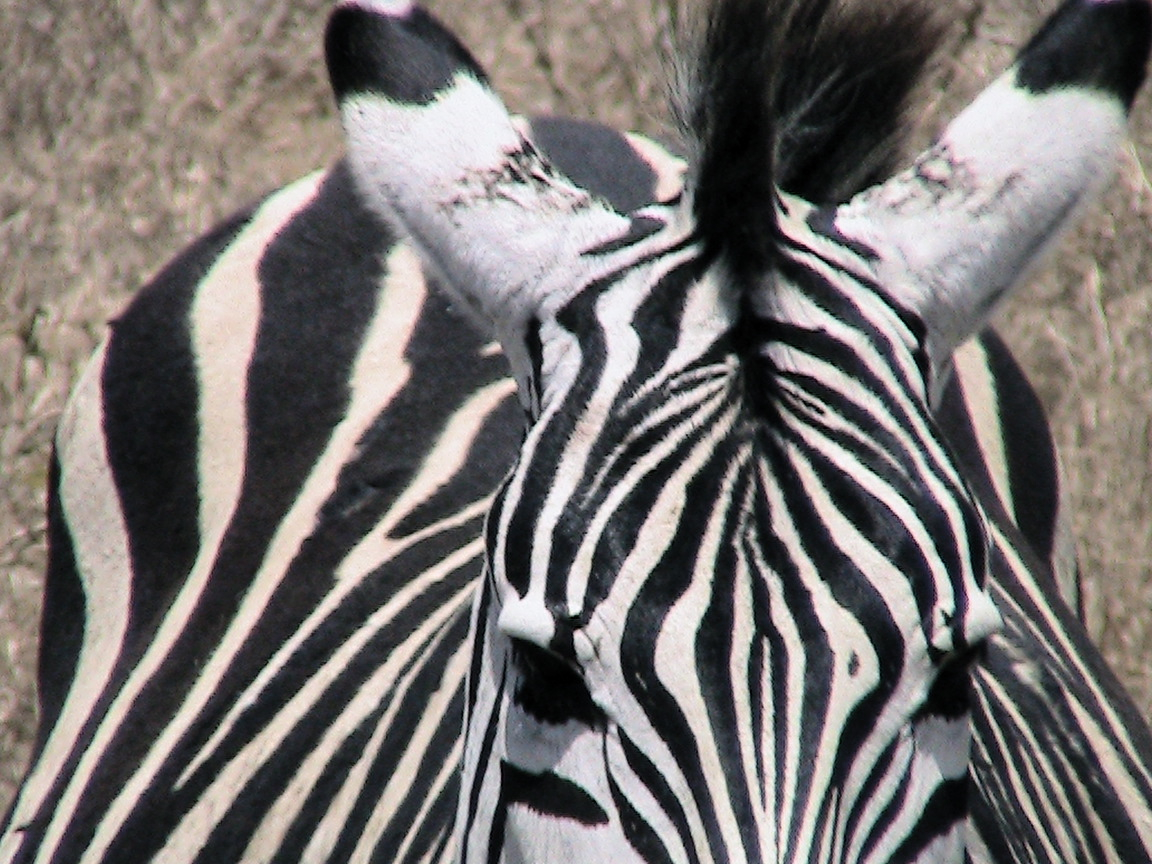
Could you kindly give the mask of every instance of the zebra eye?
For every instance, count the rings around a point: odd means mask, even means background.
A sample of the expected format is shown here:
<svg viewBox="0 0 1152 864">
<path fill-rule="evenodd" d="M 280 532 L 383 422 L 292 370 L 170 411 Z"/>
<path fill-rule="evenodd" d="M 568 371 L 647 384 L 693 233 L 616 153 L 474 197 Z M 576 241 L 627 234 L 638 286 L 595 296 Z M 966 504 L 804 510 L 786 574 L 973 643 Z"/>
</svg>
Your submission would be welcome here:
<svg viewBox="0 0 1152 864">
<path fill-rule="evenodd" d="M 603 728 L 606 722 L 604 712 L 594 703 L 583 677 L 573 664 L 556 654 L 528 641 L 512 638 L 512 659 L 519 675 L 519 681 L 514 691 L 513 701 L 527 714 L 544 723 L 558 725 L 573 721 L 598 729 Z"/>
</svg>

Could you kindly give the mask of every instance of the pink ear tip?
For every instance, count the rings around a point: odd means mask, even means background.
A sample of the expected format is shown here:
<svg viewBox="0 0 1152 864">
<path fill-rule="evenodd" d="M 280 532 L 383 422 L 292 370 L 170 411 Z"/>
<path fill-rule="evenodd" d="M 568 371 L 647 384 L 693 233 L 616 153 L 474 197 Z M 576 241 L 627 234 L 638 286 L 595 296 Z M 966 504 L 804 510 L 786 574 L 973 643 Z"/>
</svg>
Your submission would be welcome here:
<svg viewBox="0 0 1152 864">
<path fill-rule="evenodd" d="M 411 0 L 342 0 L 337 4 L 336 9 L 349 8 L 356 8 L 385 15 L 391 17 L 403 17 L 409 15 L 416 6 Z"/>
</svg>

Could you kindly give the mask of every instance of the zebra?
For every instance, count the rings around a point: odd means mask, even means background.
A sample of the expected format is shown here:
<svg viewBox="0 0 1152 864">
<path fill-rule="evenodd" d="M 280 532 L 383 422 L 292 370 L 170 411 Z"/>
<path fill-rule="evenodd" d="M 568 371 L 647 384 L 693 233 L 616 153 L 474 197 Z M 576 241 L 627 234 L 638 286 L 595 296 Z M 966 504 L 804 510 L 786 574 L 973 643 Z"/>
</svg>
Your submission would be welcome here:
<svg viewBox="0 0 1152 864">
<path fill-rule="evenodd" d="M 242 302 L 230 317 L 192 318 L 192 309 L 211 309 L 223 291 L 235 301 L 241 262 L 262 268 L 267 295 L 361 298 L 367 304 L 382 290 L 414 292 L 414 308 L 401 338 L 409 379 L 372 423 L 380 432 L 345 454 L 346 489 L 356 490 L 360 507 L 386 508 L 370 523 L 375 530 L 400 534 L 399 550 L 418 550 L 423 560 L 458 560 L 433 583 L 449 597 L 464 591 L 479 567 L 471 539 L 488 496 L 515 456 L 518 408 L 484 342 L 431 291 L 392 231 L 361 210 L 342 163 L 326 174 L 281 191 L 254 213 L 242 213 L 178 258 L 145 289 L 119 320 L 76 391 L 61 426 L 52 487 L 52 538 L 41 674 L 42 714 L 37 758 L 9 821 L 5 860 L 97 859 L 147 861 L 197 808 L 229 813 L 233 829 L 196 844 L 180 839 L 164 845 L 166 860 L 248 860 L 275 831 L 275 822 L 292 823 L 271 801 L 291 793 L 304 798 L 320 784 L 296 771 L 309 747 L 334 762 L 340 746 L 304 736 L 267 768 L 258 793 L 267 795 L 267 811 L 252 806 L 239 818 L 233 804 L 255 800 L 257 775 L 232 775 L 228 784 L 164 786 L 158 776 L 137 796 L 117 829 L 124 837 L 102 849 L 91 835 L 113 799 L 82 787 L 69 795 L 68 778 L 96 747 L 101 722 L 112 740 L 100 758 L 87 757 L 92 781 L 107 773 L 127 784 L 136 765 L 132 738 L 114 738 L 122 725 L 162 738 L 164 723 L 151 728 L 132 703 L 155 707 L 163 696 L 132 681 L 130 663 L 103 686 L 106 705 L 122 686 L 138 690 L 106 718 L 67 692 L 80 667 L 95 681 L 90 659 L 120 648 L 81 642 L 85 607 L 117 593 L 116 575 L 141 583 L 135 594 L 178 591 L 180 584 L 158 585 L 159 574 L 190 576 L 193 554 L 169 539 L 193 517 L 171 511 L 179 472 L 200 472 L 200 485 L 221 475 L 221 466 L 178 465 L 173 453 L 193 458 L 192 448 L 173 447 L 179 422 L 192 423 L 197 401 L 221 402 L 197 382 L 180 386 L 173 371 L 236 361 L 189 338 L 217 327 L 234 339 L 258 326 Z M 990 332 L 964 351 L 937 410 L 958 451 L 970 454 L 972 474 L 1006 511 L 1032 514 L 1028 546 L 1047 556 L 1056 533 L 1055 495 L 1024 502 L 1020 494 L 1057 481 L 1055 454 L 1037 398 L 1002 343 Z M 524 130 L 561 169 L 627 211 L 677 193 L 683 163 L 651 142 L 586 123 L 537 117 Z M 262 388 L 295 394 L 312 386 L 335 391 L 348 373 L 345 364 L 319 369 L 297 347 L 306 318 L 280 311 L 265 336 L 246 350 L 266 354 Z M 355 675 L 320 684 L 303 665 L 302 639 L 275 661 L 285 690 L 329 689 L 331 697 L 277 711 L 274 697 L 247 697 L 263 723 L 295 710 L 297 724 L 320 724 L 324 703 L 352 702 L 359 682 Z M 121 516 L 129 544 L 165 557 L 151 563 L 138 557 L 118 568 L 77 548 L 109 527 L 89 509 L 112 499 L 101 483 L 118 485 L 118 496 L 136 512 Z M 169 699 L 193 685 L 195 667 L 213 651 L 215 635 L 198 628 L 184 647 L 141 624 L 148 614 L 122 624 L 125 638 L 168 651 L 179 650 Z M 248 424 L 274 452 L 263 458 L 284 471 L 302 439 L 280 437 L 301 422 Z M 369 529 L 343 527 L 337 514 L 346 507 L 333 507 L 312 540 L 344 555 Z M 329 638 L 323 653 L 375 625 L 364 616 L 341 628 L 334 613 L 310 638 Z M 977 442 L 981 436 L 1022 451 L 995 480 Z M 220 680 L 210 700 L 241 714 L 238 702 L 259 688 Z M 440 488 L 450 488 L 450 518 L 422 519 L 414 508 Z M 430 434 L 431 443 L 403 441 L 408 458 L 402 470 L 388 453 L 400 430 L 412 425 Z M 381 848 L 382 831 L 367 830 L 352 808 L 338 821 L 349 824 L 358 848 Z M 1010 394 L 1011 413 L 987 415 L 970 394 L 985 392 L 990 387 Z M 222 558 L 204 590 L 231 594 L 241 582 Z M 356 306 L 346 302 L 324 326 L 325 339 L 356 323 Z M 165 758 L 185 767 L 202 751 L 193 732 L 187 744 L 172 746 Z M 294 594 L 299 620 L 340 603 Z M 301 269 L 297 238 L 329 254 Z M 440 796 L 441 828 L 455 788 L 449 782 Z M 46 813 L 57 814 L 72 806 L 54 836 Z M 169 738 L 218 721 L 206 715 Z M 454 722 L 462 708 L 456 695 L 444 715 Z M 332 804 L 321 799 L 308 818 L 317 819 Z M 444 454 L 463 448 L 468 458 L 442 461 Z M 412 502 L 400 495 L 407 483 L 420 492 Z M 420 474 L 420 465 L 445 467 L 442 474 Z M 308 435 L 318 439 L 331 430 L 319 423 Z M 391 487 L 374 478 L 399 473 Z M 389 366 L 384 383 L 401 375 Z M 200 831 L 213 823 L 190 820 Z M 422 710 L 418 692 L 410 710 Z"/>
<path fill-rule="evenodd" d="M 478 568 L 480 524 L 489 496 L 517 451 L 518 414 L 498 356 L 425 287 L 421 270 L 391 223 L 367 212 L 344 164 L 287 189 L 217 230 L 166 269 L 121 318 L 75 393 L 62 425 L 52 471 L 51 552 L 41 676 L 43 712 L 35 762 L 0 843 L 2 860 L 426 860 L 451 857 L 450 823 L 457 796 L 467 609 Z M 995 523 L 1003 545 L 993 587 L 1016 600 L 1004 613 L 1009 629 L 988 646 L 988 680 L 977 670 L 975 836 L 1000 860 L 1028 860 L 1054 849 L 1070 859 L 1147 858 L 1138 828 L 1148 797 L 1141 721 L 1126 704 L 1013 525 Z M 654 152 L 634 139 L 632 152 L 603 129 L 551 121 L 532 123 L 531 136 L 568 173 L 627 213 L 664 197 L 675 184 L 636 157 Z M 994 758 L 1036 742 L 1048 743 L 1050 753 L 1027 754 L 1039 768 L 1035 776 L 1015 776 Z M 1036 777 L 1069 779 L 1065 800 L 1047 800 Z M 947 392 L 961 418 L 952 431 L 962 437 L 970 420 Z M 1083 729 L 1096 737 L 1071 746 L 1065 737 Z M 1085 816 L 1083 799 L 1102 815 L 1098 825 Z M 413 428 L 435 437 L 412 442 Z"/>
<path fill-rule="evenodd" d="M 479 536 L 491 493 L 515 458 L 522 421 L 501 356 L 430 284 L 409 244 L 363 206 L 344 161 L 290 185 L 215 229 L 165 267 L 114 323 L 73 393 L 59 428 L 50 477 L 49 554 L 40 672 L 41 717 L 35 755 L 0 842 L 0 860 L 251 861 L 315 835 L 301 860 L 367 860 L 372 849 L 386 849 L 397 829 L 373 824 L 376 796 L 368 786 L 344 810 L 331 789 L 333 771 L 355 747 L 373 775 L 417 759 L 417 795 L 394 815 L 425 810 L 433 844 L 447 828 L 455 802 L 467 609 L 480 566 Z M 650 140 L 563 118 L 536 118 L 521 125 L 556 161 L 625 210 L 678 190 L 681 162 Z M 431 715 L 441 713 L 426 734 L 450 755 L 397 746 L 393 738 L 412 734 L 397 717 Z M 222 626 L 245 611 L 242 596 L 270 598 L 248 604 L 251 638 L 228 640 Z M 226 649 L 243 673 L 206 677 L 203 669 Z M 308 487 L 327 487 L 335 486 L 303 516 L 290 516 Z M 360 356 L 375 366 L 356 395 L 350 382 Z M 372 729 L 368 742 L 348 743 L 348 727 Z M 194 711 L 183 706 L 186 694 L 211 689 Z M 353 413 L 365 429 L 336 437 Z M 397 682 L 379 694 L 367 685 L 392 676 Z M 429 701 L 439 677 L 448 698 Z M 262 563 L 242 560 L 257 543 Z M 282 512 L 263 512 L 279 499 Z"/>
<path fill-rule="evenodd" d="M 954 349 L 975 332 L 1079 201 L 1106 175 L 1147 61 L 1152 12 L 1146 2 L 1069 2 L 1023 51 L 1013 68 L 960 116 L 913 167 L 836 205 L 820 205 L 781 190 L 775 175 L 779 142 L 815 122 L 780 109 L 793 95 L 792 68 L 816 42 L 832 4 L 722 0 L 711 7 L 681 113 L 693 143 L 692 172 L 679 199 L 623 215 L 559 174 L 516 130 L 477 62 L 457 40 L 410 0 L 359 1 L 337 8 L 329 28 L 328 55 L 357 185 L 379 214 L 396 218 L 449 290 L 497 337 L 512 367 L 529 426 L 516 464 L 496 494 L 485 525 L 485 571 L 473 609 L 461 784 L 455 831 L 460 861 L 968 861 L 971 667 L 1001 623 L 987 574 L 998 565 L 994 534 L 929 415 L 929 395 Z M 918 19 L 866 17 L 831 42 L 849 46 L 867 25 L 895 41 Z"/>
</svg>

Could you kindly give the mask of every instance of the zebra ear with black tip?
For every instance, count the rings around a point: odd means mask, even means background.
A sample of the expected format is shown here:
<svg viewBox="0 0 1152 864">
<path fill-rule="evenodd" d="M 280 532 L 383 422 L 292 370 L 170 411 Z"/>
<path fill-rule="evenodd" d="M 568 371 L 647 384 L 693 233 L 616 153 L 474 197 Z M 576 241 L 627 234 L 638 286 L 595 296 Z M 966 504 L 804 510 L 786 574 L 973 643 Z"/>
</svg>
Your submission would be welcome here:
<svg viewBox="0 0 1152 864">
<path fill-rule="evenodd" d="M 347 137 L 348 162 L 370 207 L 399 222 L 446 284 L 506 346 L 522 338 L 526 322 L 550 301 L 560 302 L 570 289 L 580 250 L 623 234 L 628 221 L 554 171 L 521 135 L 478 64 L 458 40 L 426 11 L 405 0 L 345 0 L 333 10 L 326 36 L 327 64 Z"/>
<path fill-rule="evenodd" d="M 1067 0 L 1023 49 L 1012 68 L 995 82 L 949 125 L 939 142 L 918 158 L 910 169 L 860 194 L 836 211 L 837 231 L 875 251 L 879 281 L 924 319 L 927 330 L 927 347 L 934 369 L 940 369 L 956 347 L 979 329 L 995 306 L 1059 234 L 1073 212 L 1110 178 L 1125 132 L 1127 114 L 1144 76 L 1152 29 L 1152 7 L 1147 0 Z"/>
</svg>

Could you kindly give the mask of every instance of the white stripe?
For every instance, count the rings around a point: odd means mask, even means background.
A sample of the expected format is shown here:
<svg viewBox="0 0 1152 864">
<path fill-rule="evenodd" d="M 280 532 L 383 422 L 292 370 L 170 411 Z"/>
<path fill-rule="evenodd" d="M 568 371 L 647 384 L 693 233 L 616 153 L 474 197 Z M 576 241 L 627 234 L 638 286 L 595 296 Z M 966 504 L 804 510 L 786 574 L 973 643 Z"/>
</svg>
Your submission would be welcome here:
<svg viewBox="0 0 1152 864">
<path fill-rule="evenodd" d="M 758 729 L 754 720 L 756 712 L 761 713 L 761 722 L 766 725 L 771 720 L 763 715 L 763 696 L 759 705 L 753 705 L 751 679 L 754 674 L 758 686 L 765 685 L 767 642 L 757 630 L 753 612 L 755 599 L 751 586 L 762 577 L 747 557 L 747 532 L 742 532 L 729 540 L 738 561 L 733 599 L 732 646 L 728 674 L 733 686 L 736 732 L 750 803 L 756 808 L 760 823 L 757 832 L 759 861 L 769 861 L 777 847 L 772 840 L 777 836 L 776 812 L 763 797 L 764 779 L 756 772 L 766 766 L 761 749 L 764 742 L 763 729 Z M 749 486 L 747 493 L 736 505 L 745 515 L 755 513 L 753 497 L 759 494 L 758 483 L 754 481 Z M 753 668 L 752 649 L 759 642 L 764 652 L 758 668 Z"/>
<path fill-rule="evenodd" d="M 1007 484 L 1009 472 L 998 408 L 999 397 L 995 381 L 990 369 L 987 355 L 978 340 L 971 340 L 959 348 L 953 356 L 956 376 L 981 454 L 1000 502 L 1013 521 L 1017 522 L 1015 504 Z"/>
<path fill-rule="evenodd" d="M 10 825 L 20 825 L 32 820 L 72 750 L 75 735 L 84 724 L 109 681 L 123 644 L 130 611 L 132 574 L 126 526 L 106 447 L 101 382 L 108 346 L 104 341 L 89 362 L 63 414 L 56 438 L 60 464 L 60 506 L 72 537 L 76 566 L 83 588 L 85 604 L 83 641 L 70 687 L 57 720 L 32 772 L 26 778 L 11 814 Z M 14 854 L 22 841 L 20 832 L 10 831 L 0 849 L 0 859 Z M 88 777 L 78 773 L 79 783 Z"/>
</svg>

